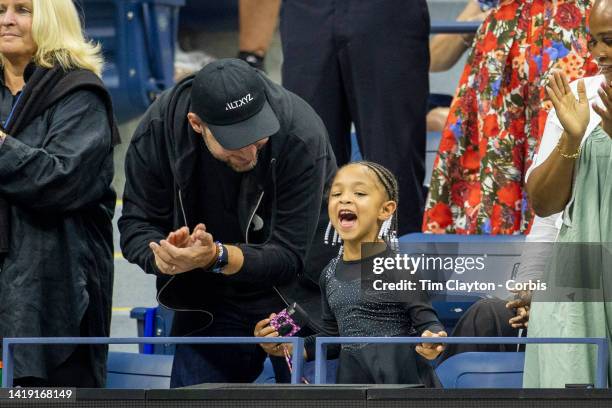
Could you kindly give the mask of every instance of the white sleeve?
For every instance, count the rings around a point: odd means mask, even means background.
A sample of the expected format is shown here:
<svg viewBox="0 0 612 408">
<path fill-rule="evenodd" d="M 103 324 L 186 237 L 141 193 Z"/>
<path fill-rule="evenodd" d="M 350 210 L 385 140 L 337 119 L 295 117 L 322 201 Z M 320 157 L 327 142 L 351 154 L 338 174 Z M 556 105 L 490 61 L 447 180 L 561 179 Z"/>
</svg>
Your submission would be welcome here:
<svg viewBox="0 0 612 408">
<path fill-rule="evenodd" d="M 534 281 L 543 278 L 544 270 L 551 256 L 553 244 L 556 240 L 559 230 L 559 226 L 557 220 L 561 217 L 561 212 L 544 218 L 535 216 L 530 232 L 526 237 L 520 260 L 520 265 L 515 280 L 518 282 L 523 282 Z"/>
<path fill-rule="evenodd" d="M 532 164 L 525 174 L 525 183 L 527 183 L 528 178 L 533 170 L 538 166 L 545 162 L 555 148 L 563 132 L 563 129 L 557 117 L 554 109 L 549 112 L 541 141 L 536 153 L 533 158 Z"/>
<path fill-rule="evenodd" d="M 557 213 L 546 217 L 535 216 L 533 222 L 530 232 L 525 238 L 525 242 L 555 242 L 560 228 L 560 225 L 558 221 L 562 213 Z"/>
</svg>

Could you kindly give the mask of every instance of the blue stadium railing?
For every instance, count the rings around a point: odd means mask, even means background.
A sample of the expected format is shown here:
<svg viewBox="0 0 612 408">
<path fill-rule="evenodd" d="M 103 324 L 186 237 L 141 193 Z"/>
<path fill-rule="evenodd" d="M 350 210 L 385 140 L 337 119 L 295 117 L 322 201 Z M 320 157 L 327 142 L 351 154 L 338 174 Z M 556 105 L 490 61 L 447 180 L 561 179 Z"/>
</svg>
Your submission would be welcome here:
<svg viewBox="0 0 612 408">
<path fill-rule="evenodd" d="M 326 348 L 328 344 L 353 344 L 357 343 L 380 344 L 409 344 L 432 343 L 457 344 L 592 344 L 597 345 L 596 372 L 595 388 L 607 388 L 608 378 L 608 360 L 609 356 L 608 341 L 606 338 L 530 338 L 508 337 L 455 337 L 447 338 L 415 337 L 316 337 L 315 372 L 315 384 L 324 384 L 323 378 L 326 378 L 326 364 L 323 363 L 326 359 Z"/>
<path fill-rule="evenodd" d="M 431 23 L 431 34 L 435 34 L 446 33 L 451 34 L 472 33 L 476 32 L 480 26 L 481 22 L 457 22 L 439 21 L 435 21 Z"/>
<path fill-rule="evenodd" d="M 64 345 L 69 344 L 73 345 L 84 344 L 143 344 L 147 343 L 152 344 L 256 344 L 268 342 L 273 343 L 278 343 L 280 338 L 238 337 L 191 337 L 125 338 L 83 337 L 47 337 L 45 338 L 4 338 L 2 343 L 3 345 L 3 364 L 2 387 L 7 388 L 13 386 L 13 379 L 14 369 L 13 356 L 14 346 L 19 345 Z M 294 353 L 292 360 L 292 368 L 291 383 L 296 384 L 301 382 L 303 367 L 303 356 L 299 353 Z M 284 337 L 281 342 L 287 343 L 291 343 L 295 350 L 299 350 L 303 349 L 304 343 L 304 339 L 299 337 Z"/>
<path fill-rule="evenodd" d="M 597 346 L 595 388 L 607 388 L 608 380 L 607 376 L 609 356 L 608 342 L 607 338 L 539 338 L 491 337 L 438 338 L 424 337 L 317 337 L 316 342 L 315 367 L 315 384 L 326 383 L 321 379 L 326 378 L 326 348 L 328 344 L 350 344 L 357 343 L 380 344 L 408 344 L 431 343 L 460 344 L 592 344 Z M 33 345 L 88 344 L 140 344 L 146 342 L 150 343 L 197 344 L 256 344 L 264 342 L 279 342 L 280 338 L 236 337 L 169 337 L 152 339 L 138 338 L 3 338 L 3 355 L 4 367 L 2 381 L 2 387 L 7 388 L 13 386 L 13 350 L 15 345 Z M 303 367 L 303 358 L 301 353 L 294 353 L 292 359 L 292 384 L 299 384 L 302 377 Z M 305 341 L 298 337 L 284 337 L 282 341 L 293 345 L 294 350 L 302 350 Z M 149 358 L 153 356 L 139 355 L 143 358 Z"/>
</svg>

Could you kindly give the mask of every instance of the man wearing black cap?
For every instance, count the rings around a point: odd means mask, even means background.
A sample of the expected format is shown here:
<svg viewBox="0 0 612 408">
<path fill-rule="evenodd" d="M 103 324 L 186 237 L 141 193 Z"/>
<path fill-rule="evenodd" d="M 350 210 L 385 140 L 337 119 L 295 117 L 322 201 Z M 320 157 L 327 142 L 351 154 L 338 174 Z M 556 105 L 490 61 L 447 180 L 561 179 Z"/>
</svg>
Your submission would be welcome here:
<svg viewBox="0 0 612 408">
<path fill-rule="evenodd" d="M 119 224 L 122 250 L 125 258 L 157 276 L 158 299 L 161 304 L 176 310 L 172 334 L 178 336 L 251 336 L 256 322 L 286 307 L 287 301 L 299 301 L 304 308 L 317 307 L 320 302 L 316 285 L 318 275 L 333 254 L 319 247 L 309 250 L 315 234 L 323 235 L 328 220 L 321 196 L 337 167 L 322 121 L 303 100 L 273 82 L 243 61 L 226 59 L 209 64 L 194 76 L 187 78 L 156 100 L 146 113 L 132 139 L 126 158 L 126 180 L 123 211 Z M 258 345 L 177 345 L 170 386 L 175 387 L 207 382 L 252 382 L 261 370 L 266 355 Z"/>
</svg>

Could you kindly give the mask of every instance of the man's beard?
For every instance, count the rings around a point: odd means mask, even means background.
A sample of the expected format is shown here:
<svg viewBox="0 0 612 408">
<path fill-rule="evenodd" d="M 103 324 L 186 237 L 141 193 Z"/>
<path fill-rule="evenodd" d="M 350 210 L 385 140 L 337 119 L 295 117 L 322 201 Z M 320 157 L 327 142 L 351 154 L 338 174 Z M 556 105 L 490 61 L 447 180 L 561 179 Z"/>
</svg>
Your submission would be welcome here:
<svg viewBox="0 0 612 408">
<path fill-rule="evenodd" d="M 214 159 L 218 160 L 224 163 L 231 169 L 236 172 L 241 173 L 250 171 L 256 167 L 258 161 L 259 151 L 258 149 L 256 152 L 255 160 L 246 167 L 238 167 L 232 163 L 228 160 L 224 160 L 220 159 L 213 154 L 208 141 L 206 137 L 203 137 L 204 142 L 206 147 Z"/>
<path fill-rule="evenodd" d="M 242 167 L 238 167 L 234 164 L 229 161 L 225 162 L 227 166 L 231 168 L 234 171 L 239 173 L 246 172 L 250 171 L 256 167 L 258 160 L 258 156 L 259 152 L 257 152 L 257 154 L 255 158 L 248 166 Z"/>
</svg>

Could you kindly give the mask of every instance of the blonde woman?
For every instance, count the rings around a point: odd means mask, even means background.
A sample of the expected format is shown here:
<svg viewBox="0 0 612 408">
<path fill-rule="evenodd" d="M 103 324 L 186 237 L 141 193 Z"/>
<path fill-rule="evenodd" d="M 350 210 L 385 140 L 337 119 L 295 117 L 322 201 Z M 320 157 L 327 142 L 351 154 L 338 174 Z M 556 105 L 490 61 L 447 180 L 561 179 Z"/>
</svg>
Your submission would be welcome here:
<svg viewBox="0 0 612 408">
<path fill-rule="evenodd" d="M 0 166 L 0 337 L 109 336 L 113 268 L 112 219 L 116 196 L 110 185 L 113 175 L 112 150 L 118 139 L 110 99 L 99 77 L 102 67 L 100 48 L 84 40 L 78 14 L 72 0 L 0 0 Z M 15 384 L 26 386 L 77 386 L 96 387 L 104 384 L 107 347 L 82 345 L 49 347 L 27 346 L 15 348 Z"/>
</svg>

